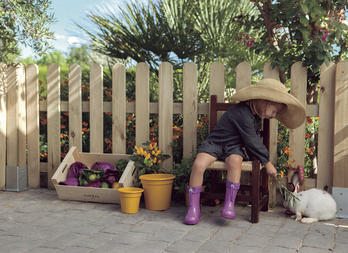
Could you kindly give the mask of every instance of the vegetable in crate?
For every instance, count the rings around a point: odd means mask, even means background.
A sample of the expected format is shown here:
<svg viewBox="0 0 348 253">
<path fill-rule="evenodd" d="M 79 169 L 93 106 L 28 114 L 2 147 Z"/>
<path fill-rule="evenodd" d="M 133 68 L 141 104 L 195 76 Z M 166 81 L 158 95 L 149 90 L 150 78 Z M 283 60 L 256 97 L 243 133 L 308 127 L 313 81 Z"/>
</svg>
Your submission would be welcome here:
<svg viewBox="0 0 348 253">
<path fill-rule="evenodd" d="M 87 169 L 83 170 L 79 178 L 79 182 L 80 186 L 95 187 L 97 186 L 92 186 L 88 185 L 92 182 L 97 181 L 99 182 L 99 188 L 100 186 L 100 180 L 103 175 L 104 177 L 105 171 L 103 170 L 98 170 Z M 94 183 L 93 185 L 95 185 Z"/>
<path fill-rule="evenodd" d="M 83 170 L 88 169 L 88 167 L 84 164 L 80 162 L 75 162 L 71 164 L 67 175 L 67 180 L 65 181 L 59 182 L 59 185 L 78 186 L 79 186 L 79 181 L 78 179 L 81 174 Z"/>
</svg>

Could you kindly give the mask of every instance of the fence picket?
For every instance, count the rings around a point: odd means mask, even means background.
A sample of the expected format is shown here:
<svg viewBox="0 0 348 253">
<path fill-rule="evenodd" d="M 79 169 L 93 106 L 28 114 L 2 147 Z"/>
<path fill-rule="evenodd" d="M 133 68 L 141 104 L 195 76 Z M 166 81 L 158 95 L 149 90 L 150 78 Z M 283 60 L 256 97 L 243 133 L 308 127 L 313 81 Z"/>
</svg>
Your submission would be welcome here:
<svg viewBox="0 0 348 253">
<path fill-rule="evenodd" d="M 56 64 L 53 63 L 48 66 L 47 71 L 47 126 L 48 164 L 47 174 L 48 176 L 48 189 L 55 189 L 51 179 L 57 168 L 59 167 L 61 159 L 60 138 L 60 81 L 60 67 Z"/>
<path fill-rule="evenodd" d="M 335 82 L 336 64 L 331 61 L 328 67 L 325 63 L 321 66 L 320 79 L 320 105 L 319 116 L 318 139 L 318 150 L 317 154 L 318 160 L 317 188 L 323 189 L 326 187 L 328 188 L 328 192 L 332 193 L 333 175 L 333 170 L 334 138 L 334 119 L 335 111 L 334 113 L 335 90 Z M 308 116 L 308 110 L 307 113 Z"/>
<path fill-rule="evenodd" d="M 251 85 L 251 67 L 250 63 L 244 62 L 237 64 L 236 73 L 236 90 L 239 90 L 245 87 L 247 87 Z"/>
<path fill-rule="evenodd" d="M 149 98 L 150 100 L 149 91 L 150 90 L 149 83 L 149 66 L 145 63 L 139 63 L 136 68 L 136 105 L 135 109 L 136 127 L 135 132 L 136 130 L 136 146 L 143 147 L 142 143 L 149 141 L 150 133 L 149 127 L 150 109 L 150 103 Z"/>
<path fill-rule="evenodd" d="M 302 62 L 297 62 L 291 66 L 291 88 L 290 93 L 294 96 L 306 107 L 307 82 L 307 69 L 302 66 Z M 289 149 L 291 153 L 289 156 L 289 161 L 292 162 L 294 158 L 297 162 L 293 165 L 300 166 L 304 166 L 304 162 L 305 156 L 304 157 L 305 147 L 305 123 L 296 129 L 291 129 L 289 132 Z M 294 171 L 288 170 L 288 180 L 290 181 L 292 175 Z"/>
<path fill-rule="evenodd" d="M 69 149 L 73 146 L 77 147 L 80 152 L 82 152 L 82 103 L 81 80 L 81 67 L 76 64 L 72 64 L 69 68 Z"/>
<path fill-rule="evenodd" d="M 31 188 L 40 188 L 40 155 L 39 116 L 39 78 L 38 80 L 39 70 L 37 64 L 29 64 L 26 69 L 27 98 L 27 118 L 31 120 L 27 120 L 27 138 L 28 160 L 28 186 Z"/>
<path fill-rule="evenodd" d="M 337 64 L 336 71 L 335 103 L 334 146 L 334 159 L 333 182 L 333 187 L 348 187 L 348 172 L 347 168 L 348 160 L 348 61 L 342 61 Z"/>
<path fill-rule="evenodd" d="M 198 106 L 197 108 L 198 100 L 197 77 L 197 65 L 191 62 L 185 64 L 183 68 L 183 157 L 187 158 L 191 157 L 191 152 L 194 152 L 197 148 L 197 130 Z"/>
<path fill-rule="evenodd" d="M 6 167 L 6 113 L 7 110 L 6 105 L 6 95 L 7 79 L 6 75 L 7 69 L 7 65 L 4 63 L 0 62 L 0 190 L 4 190 L 5 189 Z"/>
<path fill-rule="evenodd" d="M 26 113 L 25 90 L 25 68 L 24 64 L 20 64 L 16 65 L 10 66 L 9 65 L 8 72 L 7 109 L 7 165 L 12 166 L 19 166 L 26 165 Z"/>
<path fill-rule="evenodd" d="M 124 65 L 120 63 L 116 63 L 112 69 L 112 130 L 112 152 L 115 154 L 126 154 L 126 70 Z"/>
<path fill-rule="evenodd" d="M 164 168 L 172 168 L 173 157 L 172 157 L 172 149 L 171 145 L 173 138 L 173 66 L 169 63 L 165 62 L 160 65 L 159 70 L 159 104 L 158 102 L 159 110 L 159 131 L 158 129 L 159 147 L 163 153 L 171 156 L 171 157 L 164 162 Z"/>
<path fill-rule="evenodd" d="M 95 63 L 91 66 L 90 71 L 90 153 L 103 153 L 103 145 L 104 141 L 103 130 L 103 118 L 104 120 L 103 113 L 103 69 L 101 65 Z"/>
<path fill-rule="evenodd" d="M 278 125 L 278 121 L 276 120 L 271 120 L 270 123 L 270 139 L 269 141 L 270 145 L 269 149 L 270 161 L 274 162 L 277 157 L 277 145 Z M 271 63 L 269 62 L 267 63 L 266 63 L 263 70 L 264 76 L 264 78 L 272 78 L 278 80 L 279 80 L 279 69 L 277 65 L 275 68 L 272 68 Z M 274 178 L 270 178 L 270 202 L 272 203 L 276 203 L 276 185 L 275 180 Z"/>
</svg>

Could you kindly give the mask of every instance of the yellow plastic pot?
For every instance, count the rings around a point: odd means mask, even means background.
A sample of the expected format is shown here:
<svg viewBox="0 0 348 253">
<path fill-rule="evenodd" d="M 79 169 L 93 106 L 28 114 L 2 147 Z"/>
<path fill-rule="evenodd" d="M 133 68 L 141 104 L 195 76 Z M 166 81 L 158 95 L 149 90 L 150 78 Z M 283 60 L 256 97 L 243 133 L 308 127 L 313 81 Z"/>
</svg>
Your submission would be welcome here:
<svg viewBox="0 0 348 253">
<path fill-rule="evenodd" d="M 142 186 L 144 190 L 145 205 L 147 210 L 165 210 L 170 208 L 171 197 L 172 193 L 173 184 L 175 176 L 170 174 L 145 174 L 147 175 L 142 175 L 138 178 L 141 180 Z"/>
<path fill-rule="evenodd" d="M 137 213 L 139 209 L 140 200 L 142 193 L 144 190 L 140 188 L 130 187 L 125 187 L 123 188 L 119 188 L 118 190 L 120 198 L 121 206 L 121 211 L 124 213 L 130 214 Z"/>
</svg>

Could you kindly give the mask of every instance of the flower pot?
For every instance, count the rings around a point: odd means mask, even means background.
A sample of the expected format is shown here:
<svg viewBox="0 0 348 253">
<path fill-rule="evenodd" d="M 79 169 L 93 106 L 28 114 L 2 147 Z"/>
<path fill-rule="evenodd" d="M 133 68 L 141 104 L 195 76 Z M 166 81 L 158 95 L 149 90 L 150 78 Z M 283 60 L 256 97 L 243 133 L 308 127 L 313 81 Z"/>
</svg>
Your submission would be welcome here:
<svg viewBox="0 0 348 253">
<path fill-rule="evenodd" d="M 145 205 L 147 210 L 165 210 L 170 208 L 171 197 L 172 193 L 173 184 L 175 176 L 170 174 L 145 174 L 147 175 L 142 175 L 138 178 L 141 180 L 142 186 L 144 190 Z"/>
<path fill-rule="evenodd" d="M 189 207 L 189 195 L 186 189 L 185 190 L 185 198 L 186 206 Z M 200 205 L 201 205 L 208 199 L 205 199 L 201 198 L 200 201 Z M 202 188 L 201 192 L 204 192 L 205 191 L 206 185 L 203 185 Z"/>
<path fill-rule="evenodd" d="M 140 188 L 132 187 L 125 187 L 123 188 L 119 188 L 118 190 L 120 198 L 121 206 L 121 211 L 124 213 L 130 214 L 137 213 L 139 208 L 140 200 L 142 193 L 144 190 Z"/>
</svg>

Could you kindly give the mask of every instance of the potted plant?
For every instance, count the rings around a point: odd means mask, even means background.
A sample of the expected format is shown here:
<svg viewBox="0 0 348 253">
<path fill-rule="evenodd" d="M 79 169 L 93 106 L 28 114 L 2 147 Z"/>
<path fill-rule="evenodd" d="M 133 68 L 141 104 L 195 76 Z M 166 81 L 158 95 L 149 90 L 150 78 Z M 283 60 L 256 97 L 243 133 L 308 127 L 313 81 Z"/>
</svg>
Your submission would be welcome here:
<svg viewBox="0 0 348 253">
<path fill-rule="evenodd" d="M 135 166 L 139 168 L 138 176 L 141 181 L 137 184 L 141 184 L 144 190 L 144 194 L 145 202 L 146 209 L 153 210 L 165 210 L 170 208 L 171 195 L 172 195 L 173 182 L 175 177 L 174 175 L 165 173 L 164 172 L 168 171 L 162 168 L 162 161 L 169 158 L 170 156 L 162 153 L 160 149 L 158 148 L 157 143 L 152 143 L 148 141 L 143 144 L 144 148 L 135 146 L 133 151 L 134 153 L 130 156 L 130 160 L 134 161 Z"/>
</svg>

